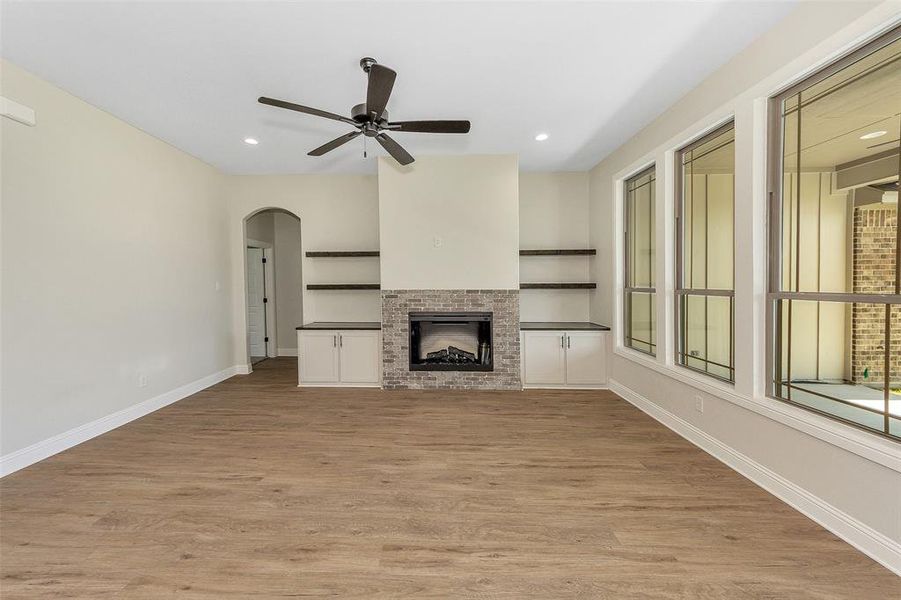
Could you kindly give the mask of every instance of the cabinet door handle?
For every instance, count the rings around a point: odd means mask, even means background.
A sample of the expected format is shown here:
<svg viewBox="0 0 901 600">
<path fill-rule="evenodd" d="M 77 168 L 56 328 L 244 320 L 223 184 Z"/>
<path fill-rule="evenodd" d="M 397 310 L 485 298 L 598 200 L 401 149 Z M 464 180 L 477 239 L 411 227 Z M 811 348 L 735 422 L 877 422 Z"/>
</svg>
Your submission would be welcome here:
<svg viewBox="0 0 901 600">
<path fill-rule="evenodd" d="M 567 347 L 568 349 L 571 348 L 571 338 L 568 334 L 566 335 L 567 341 Z"/>
<path fill-rule="evenodd" d="M 340 333 L 338 338 L 339 342 L 339 346 L 342 347 L 343 347 L 343 335 L 341 334 Z"/>
<path fill-rule="evenodd" d="M 337 347 L 337 335 L 333 335 L 333 347 Z"/>
<path fill-rule="evenodd" d="M 561 335 L 561 348 L 565 348 L 565 334 L 563 335 Z"/>
</svg>

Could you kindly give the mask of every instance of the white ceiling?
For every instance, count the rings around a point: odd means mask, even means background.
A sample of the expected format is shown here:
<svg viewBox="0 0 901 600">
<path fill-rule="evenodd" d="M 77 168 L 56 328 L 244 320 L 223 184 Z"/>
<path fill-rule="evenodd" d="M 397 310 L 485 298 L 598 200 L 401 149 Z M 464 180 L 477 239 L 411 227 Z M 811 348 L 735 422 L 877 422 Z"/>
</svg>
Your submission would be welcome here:
<svg viewBox="0 0 901 600">
<path fill-rule="evenodd" d="M 347 115 L 351 106 L 364 101 L 365 77 L 357 62 L 366 54 L 399 72 L 389 108 L 392 120 L 471 119 L 470 135 L 394 134 L 412 154 L 517 153 L 525 170 L 582 170 L 590 168 L 794 8 L 791 1 L 712 2 L 352 2 L 2 2 L 2 55 L 16 64 L 228 173 L 376 172 L 374 157 L 384 152 L 370 143 L 370 159 L 362 159 L 362 141 L 356 140 L 321 158 L 306 157 L 306 152 L 349 130 L 347 125 L 257 104 L 256 97 L 265 95 Z M 551 135 L 543 144 L 533 140 L 539 131 Z M 255 147 L 242 143 L 250 135 L 261 142 Z"/>
</svg>

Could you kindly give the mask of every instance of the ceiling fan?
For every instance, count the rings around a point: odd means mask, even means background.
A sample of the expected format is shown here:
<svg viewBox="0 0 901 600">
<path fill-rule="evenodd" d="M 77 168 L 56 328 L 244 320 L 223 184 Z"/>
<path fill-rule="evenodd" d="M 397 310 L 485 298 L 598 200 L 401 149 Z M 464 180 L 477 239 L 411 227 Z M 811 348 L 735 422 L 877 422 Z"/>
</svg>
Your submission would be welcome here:
<svg viewBox="0 0 901 600">
<path fill-rule="evenodd" d="M 470 122 L 465 120 L 434 120 L 389 122 L 386 108 L 396 77 L 396 71 L 377 63 L 375 59 L 368 57 L 360 59 L 360 66 L 368 75 L 368 84 L 366 102 L 352 107 L 350 118 L 329 112 L 267 97 L 260 97 L 258 101 L 264 104 L 339 121 L 354 126 L 356 130 L 341 136 L 309 152 L 309 156 L 322 156 L 361 135 L 373 138 L 401 165 L 408 165 L 415 159 L 386 132 L 450 133 L 464 134 L 470 131 Z"/>
</svg>

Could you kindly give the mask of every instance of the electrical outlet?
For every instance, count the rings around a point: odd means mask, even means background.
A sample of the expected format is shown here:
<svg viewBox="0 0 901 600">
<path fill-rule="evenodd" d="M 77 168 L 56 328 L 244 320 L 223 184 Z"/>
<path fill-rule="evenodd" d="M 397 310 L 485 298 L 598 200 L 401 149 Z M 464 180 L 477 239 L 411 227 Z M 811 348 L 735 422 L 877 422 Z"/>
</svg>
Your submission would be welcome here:
<svg viewBox="0 0 901 600">
<path fill-rule="evenodd" d="M 702 413 L 704 412 L 704 406 L 703 399 L 700 395 L 696 395 L 695 398 L 695 408 L 697 412 Z"/>
<path fill-rule="evenodd" d="M 433 244 L 435 248 L 440 248 L 443 244 L 443 239 L 439 236 L 434 236 L 433 240 Z"/>
<path fill-rule="evenodd" d="M 147 375 L 143 374 L 139 374 L 137 384 L 139 388 L 147 387 L 148 383 L 148 380 Z"/>
</svg>

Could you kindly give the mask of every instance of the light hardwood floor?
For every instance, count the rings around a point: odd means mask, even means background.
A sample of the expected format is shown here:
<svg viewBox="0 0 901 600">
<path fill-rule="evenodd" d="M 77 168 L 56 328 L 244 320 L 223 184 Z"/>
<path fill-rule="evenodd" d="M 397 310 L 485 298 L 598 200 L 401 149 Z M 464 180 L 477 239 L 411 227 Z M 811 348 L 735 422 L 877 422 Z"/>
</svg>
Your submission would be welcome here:
<svg viewBox="0 0 901 600">
<path fill-rule="evenodd" d="M 237 377 L 0 481 L 0 594 L 4 600 L 24 598 L 504 598 L 714 599 L 901 598 L 901 579 L 612 394 L 592 391 L 434 392 L 296 388 L 294 359 L 261 362 L 254 375 Z"/>
</svg>

